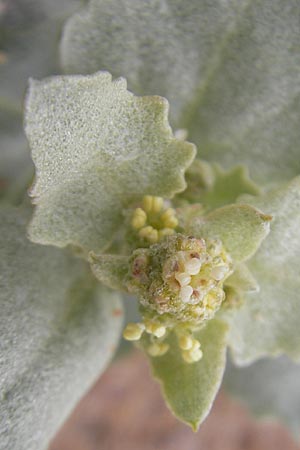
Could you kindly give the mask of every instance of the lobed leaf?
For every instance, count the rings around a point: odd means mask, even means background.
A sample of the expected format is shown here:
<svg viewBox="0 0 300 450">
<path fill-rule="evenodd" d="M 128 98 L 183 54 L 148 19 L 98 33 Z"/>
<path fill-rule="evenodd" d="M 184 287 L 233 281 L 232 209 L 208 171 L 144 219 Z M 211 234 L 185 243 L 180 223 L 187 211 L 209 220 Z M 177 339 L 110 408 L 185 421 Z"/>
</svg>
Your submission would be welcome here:
<svg viewBox="0 0 300 450">
<path fill-rule="evenodd" d="M 130 0 L 113 0 L 106 2 L 99 0 L 91 0 L 86 7 L 67 21 L 64 31 L 61 47 L 61 55 L 64 68 L 69 73 L 91 73 L 100 69 L 108 69 L 116 76 L 124 75 L 128 80 L 130 89 L 139 94 L 158 94 L 167 98 L 171 105 L 171 123 L 179 128 L 187 128 L 190 139 L 198 145 L 200 157 L 216 162 L 227 168 L 241 163 L 248 167 L 251 175 L 258 183 L 265 184 L 289 179 L 300 172 L 299 148 L 300 134 L 299 122 L 300 102 L 300 54 L 298 50 L 300 34 L 300 5 L 298 0 L 292 0 L 283 3 L 279 0 L 254 1 L 244 0 L 208 0 L 183 2 L 179 0 L 151 0 L 143 3 Z"/>
<path fill-rule="evenodd" d="M 170 349 L 165 355 L 159 357 L 151 358 L 151 364 L 154 376 L 159 380 L 162 386 L 164 396 L 168 405 L 175 416 L 192 427 L 195 432 L 209 412 L 220 385 L 225 367 L 226 349 L 226 340 L 227 326 L 222 322 L 216 319 L 209 322 L 202 330 L 195 334 L 196 339 L 200 340 L 203 351 L 203 357 L 199 362 L 190 364 L 184 362 L 179 350 L 177 340 L 173 333 L 169 339 Z"/>
<path fill-rule="evenodd" d="M 29 217 L 28 209 L 20 210 L 7 207 L 0 209 L 0 246 L 1 250 L 0 269 L 0 296 L 1 306 L 0 325 L 1 331 L 0 352 L 1 356 L 0 363 L 0 414 L 1 418 L 0 431 L 1 448 L 13 450 L 40 450 L 45 448 L 51 438 L 87 389 L 105 367 L 113 353 L 119 337 L 121 325 L 121 304 L 118 296 L 99 286 L 89 274 L 86 264 L 61 250 L 33 244 L 26 239 L 26 223 Z"/>
<path fill-rule="evenodd" d="M 37 206 L 30 228 L 30 236 L 33 241 L 60 246 L 71 244 L 97 252 L 108 246 L 118 228 L 123 222 L 122 207 L 145 194 L 171 197 L 177 192 L 185 188 L 184 171 L 192 161 L 195 152 L 194 145 L 174 139 L 167 121 L 168 102 L 159 97 L 137 97 L 126 90 L 126 82 L 123 78 L 112 82 L 111 75 L 103 71 L 91 76 L 80 76 L 56 77 L 40 82 L 32 81 L 27 99 L 26 130 L 32 150 L 32 156 L 37 172 L 36 181 L 32 191 L 32 195 Z"/>
<path fill-rule="evenodd" d="M 232 312 L 229 339 L 235 361 L 239 364 L 247 364 L 262 356 L 273 355 L 278 355 L 283 352 L 299 361 L 300 355 L 300 339 L 299 332 L 300 322 L 299 303 L 300 299 L 299 295 L 300 289 L 299 266 L 300 242 L 299 238 L 300 218 L 300 176 L 290 182 L 259 197 L 243 198 L 243 202 L 247 200 L 251 204 L 274 216 L 271 226 L 271 232 L 258 251 L 248 264 L 251 271 L 260 286 L 260 291 L 251 297 L 247 296 L 243 305 L 239 310 Z"/>
<path fill-rule="evenodd" d="M 66 22 L 61 44 L 61 58 L 63 67 L 67 73 L 92 73 L 98 70 L 109 70 L 115 76 L 126 76 L 130 89 L 141 95 L 157 94 L 168 98 L 172 106 L 171 111 L 172 116 L 177 125 L 187 104 L 193 100 L 199 79 L 205 76 L 212 53 L 234 18 L 232 14 L 235 1 L 231 0 L 225 3 L 220 0 L 214 2 L 204 1 L 199 2 L 193 1 L 183 3 L 179 0 L 136 2 L 128 0 L 104 2 L 100 0 L 92 0 L 85 7 Z"/>
</svg>

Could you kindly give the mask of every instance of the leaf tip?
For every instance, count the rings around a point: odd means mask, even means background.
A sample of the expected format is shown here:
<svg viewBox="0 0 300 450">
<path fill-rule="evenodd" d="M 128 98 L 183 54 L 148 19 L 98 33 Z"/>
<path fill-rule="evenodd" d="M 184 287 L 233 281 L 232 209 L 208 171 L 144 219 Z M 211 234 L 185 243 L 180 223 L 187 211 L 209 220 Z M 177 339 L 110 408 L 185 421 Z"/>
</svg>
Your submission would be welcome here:
<svg viewBox="0 0 300 450">
<path fill-rule="evenodd" d="M 261 213 L 260 212 L 260 217 L 264 222 L 268 222 L 267 223 L 272 221 L 273 220 L 273 216 Z"/>
<path fill-rule="evenodd" d="M 187 423 L 187 425 L 189 425 L 194 433 L 198 432 L 200 426 L 200 422 L 198 421 L 190 421 L 185 423 Z"/>
</svg>

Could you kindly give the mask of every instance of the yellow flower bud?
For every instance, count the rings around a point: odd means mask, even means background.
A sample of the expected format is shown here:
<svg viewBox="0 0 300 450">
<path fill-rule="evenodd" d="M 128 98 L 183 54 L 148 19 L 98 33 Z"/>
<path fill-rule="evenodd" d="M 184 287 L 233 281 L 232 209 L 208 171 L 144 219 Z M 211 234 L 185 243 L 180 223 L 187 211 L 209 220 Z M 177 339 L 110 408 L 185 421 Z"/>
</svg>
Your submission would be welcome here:
<svg viewBox="0 0 300 450">
<path fill-rule="evenodd" d="M 132 227 L 136 229 L 140 229 L 140 228 L 144 227 L 145 224 L 147 219 L 147 216 L 144 210 L 140 208 L 138 208 L 134 211 L 131 223 Z"/>
<path fill-rule="evenodd" d="M 199 341 L 195 339 L 191 340 L 193 341 L 192 343 L 191 350 L 192 352 L 199 349 L 200 347 L 201 346 Z"/>
<path fill-rule="evenodd" d="M 181 335 L 179 338 L 179 347 L 183 350 L 190 350 L 192 348 L 193 344 L 193 338 L 187 335 Z"/>
<path fill-rule="evenodd" d="M 153 200 L 153 196 L 147 195 L 143 197 L 142 205 L 143 203 L 143 209 L 148 213 L 152 211 Z"/>
<path fill-rule="evenodd" d="M 156 213 L 160 212 L 163 206 L 164 202 L 163 198 L 161 197 L 152 197 L 152 212 Z"/>
<path fill-rule="evenodd" d="M 203 356 L 203 354 L 199 347 L 198 349 L 193 350 L 193 349 L 185 351 L 182 352 L 182 356 L 184 360 L 188 363 L 194 363 L 200 361 Z"/>
<path fill-rule="evenodd" d="M 148 321 L 145 324 L 146 330 L 149 334 L 153 334 L 155 337 L 160 338 L 164 336 L 166 332 L 166 328 L 160 324 L 159 323 L 155 323 Z"/>
<path fill-rule="evenodd" d="M 176 217 L 176 213 L 174 209 L 173 208 L 169 208 L 161 215 L 161 219 L 164 225 L 164 227 L 169 228 L 176 228 L 178 225 L 178 220 Z"/>
<path fill-rule="evenodd" d="M 173 235 L 175 232 L 176 231 L 172 228 L 165 228 L 158 230 L 158 232 L 159 239 L 160 241 L 163 237 Z"/>
<path fill-rule="evenodd" d="M 147 350 L 151 357 L 161 356 L 164 355 L 169 349 L 169 345 L 166 343 L 154 343 L 149 346 Z"/>
<path fill-rule="evenodd" d="M 123 332 L 123 335 L 124 339 L 131 341 L 136 341 L 140 339 L 145 328 L 143 324 L 139 323 L 128 323 Z"/>
</svg>

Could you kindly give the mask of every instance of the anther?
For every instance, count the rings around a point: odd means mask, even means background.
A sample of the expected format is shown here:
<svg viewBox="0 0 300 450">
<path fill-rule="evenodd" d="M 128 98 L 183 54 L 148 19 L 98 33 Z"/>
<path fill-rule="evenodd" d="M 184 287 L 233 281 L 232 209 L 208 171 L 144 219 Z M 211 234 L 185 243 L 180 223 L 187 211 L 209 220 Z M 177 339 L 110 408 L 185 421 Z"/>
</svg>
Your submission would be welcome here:
<svg viewBox="0 0 300 450">
<path fill-rule="evenodd" d="M 193 344 L 193 338 L 189 336 L 185 335 L 181 335 L 179 338 L 179 347 L 183 350 L 190 350 L 192 348 Z"/>
<path fill-rule="evenodd" d="M 183 286 L 180 290 L 180 296 L 181 300 L 183 303 L 187 303 L 189 302 L 191 297 L 193 293 L 193 288 L 189 285 L 185 286 Z"/>
<path fill-rule="evenodd" d="M 145 328 L 144 324 L 138 323 L 128 323 L 123 332 L 123 335 L 124 339 L 131 341 L 136 341 L 140 339 L 142 335 Z"/>
<path fill-rule="evenodd" d="M 164 202 L 163 198 L 159 197 L 152 197 L 152 210 L 155 214 L 156 213 L 160 212 L 163 206 Z"/>
<path fill-rule="evenodd" d="M 175 278 L 179 283 L 181 287 L 189 285 L 191 280 L 191 276 L 187 273 L 183 272 L 176 272 L 175 274 Z"/>
<path fill-rule="evenodd" d="M 159 324 L 155 323 L 149 321 L 145 323 L 146 330 L 149 334 L 153 334 L 155 337 L 160 338 L 164 336 L 166 332 L 166 328 L 163 326 Z"/>
<path fill-rule="evenodd" d="M 139 230 L 139 235 L 141 238 L 145 238 L 145 239 L 152 244 L 158 242 L 158 231 L 151 226 L 147 226 L 142 228 Z"/>
<path fill-rule="evenodd" d="M 203 353 L 199 347 L 198 349 L 194 350 L 193 349 L 185 351 L 182 352 L 182 356 L 184 360 L 188 363 L 194 363 L 200 361 L 203 356 Z"/>
<path fill-rule="evenodd" d="M 151 212 L 153 203 L 153 197 L 149 195 L 147 195 L 143 197 L 142 205 L 143 203 L 143 208 L 147 213 Z"/>
<path fill-rule="evenodd" d="M 131 224 L 133 228 L 138 229 L 142 228 L 145 224 L 147 219 L 147 216 L 144 210 L 140 208 L 138 208 L 134 211 L 132 219 Z"/>
<path fill-rule="evenodd" d="M 197 275 L 199 272 L 202 264 L 199 258 L 192 258 L 191 259 L 185 262 L 185 271 L 190 275 Z"/>
<path fill-rule="evenodd" d="M 169 345 L 166 343 L 155 343 L 151 345 L 150 345 L 147 350 L 151 357 L 161 356 L 164 355 L 169 349 Z"/>
</svg>

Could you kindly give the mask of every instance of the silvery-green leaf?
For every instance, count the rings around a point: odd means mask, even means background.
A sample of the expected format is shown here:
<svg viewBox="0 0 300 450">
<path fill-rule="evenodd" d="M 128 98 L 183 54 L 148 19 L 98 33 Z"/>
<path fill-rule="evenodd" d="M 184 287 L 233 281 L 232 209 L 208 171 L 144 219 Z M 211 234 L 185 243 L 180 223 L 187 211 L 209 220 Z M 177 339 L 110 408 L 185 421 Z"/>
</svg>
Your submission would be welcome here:
<svg viewBox="0 0 300 450">
<path fill-rule="evenodd" d="M 179 0 L 136 2 L 129 0 L 104 2 L 100 0 L 91 0 L 87 6 L 68 20 L 65 26 L 61 46 L 61 57 L 63 66 L 68 73 L 92 73 L 98 70 L 109 70 L 115 76 L 126 76 L 130 89 L 139 94 L 146 95 L 162 95 L 168 99 L 172 106 L 170 112 L 178 125 L 184 109 L 195 99 L 195 93 L 202 79 L 206 77 L 208 70 L 208 63 L 215 58 L 214 52 L 219 46 L 222 39 L 235 20 L 235 12 L 241 9 L 236 0 L 230 0 L 226 3 L 221 0 L 212 1 L 195 1 L 183 2 Z"/>
<path fill-rule="evenodd" d="M 214 161 L 228 168 L 241 162 L 249 167 L 251 177 L 263 184 L 284 179 L 289 179 L 300 172 L 299 146 L 300 136 L 299 120 L 300 104 L 300 54 L 299 50 L 300 28 L 300 5 L 298 0 L 283 2 L 279 0 L 254 1 L 242 0 L 208 0 L 183 2 L 179 0 L 150 0 L 146 2 L 90 0 L 89 5 L 82 11 L 74 15 L 66 24 L 61 47 L 62 60 L 66 71 L 70 73 L 89 73 L 102 69 L 110 70 L 114 76 L 125 76 L 129 83 L 129 88 L 140 94 L 157 94 L 165 96 L 171 103 L 172 124 L 189 131 L 189 138 L 198 145 L 200 157 Z"/>
<path fill-rule="evenodd" d="M 165 355 L 151 358 L 151 364 L 154 376 L 160 381 L 165 399 L 169 407 L 176 417 L 189 425 L 196 431 L 209 412 L 220 385 L 225 367 L 226 355 L 226 342 L 227 326 L 222 322 L 216 319 L 207 323 L 206 327 L 194 335 L 201 343 L 201 347 L 203 351 L 203 358 L 198 362 L 190 364 L 186 363 L 182 358 L 178 345 L 177 338 L 172 334 L 169 339 L 170 349 Z"/>
<path fill-rule="evenodd" d="M 91 76 L 76 76 L 54 77 L 40 82 L 32 80 L 27 100 L 26 129 L 37 173 L 32 195 L 37 206 L 30 228 L 30 236 L 33 241 L 60 246 L 71 244 L 97 252 L 108 246 L 119 226 L 123 224 L 122 208 L 132 201 L 146 194 L 170 197 L 185 187 L 184 172 L 193 160 L 195 149 L 192 144 L 175 139 L 169 126 L 167 118 L 168 104 L 166 100 L 160 97 L 138 97 L 127 91 L 125 79 L 112 80 L 110 75 L 104 71 Z"/>
<path fill-rule="evenodd" d="M 274 359 L 263 359 L 252 364 L 248 367 L 241 368 L 235 367 L 230 361 L 227 365 L 225 373 L 223 386 L 234 396 L 245 404 L 258 417 L 278 419 L 285 422 L 297 437 L 299 437 L 300 425 L 300 366 L 296 364 L 283 355 L 282 357 Z"/>
<path fill-rule="evenodd" d="M 186 232 L 195 236 L 212 239 L 220 239 L 232 258 L 237 262 L 241 262 L 251 257 L 257 250 L 269 232 L 271 217 L 248 205 L 239 205 L 235 204 L 226 206 L 217 209 L 206 215 L 198 214 L 196 209 L 194 215 L 190 221 L 186 226 Z"/>
<path fill-rule="evenodd" d="M 234 358 L 239 364 L 246 364 L 262 356 L 277 355 L 283 352 L 296 359 L 300 359 L 300 312 L 299 308 L 300 296 L 299 258 L 300 252 L 300 241 L 299 237 L 300 221 L 300 176 L 290 182 L 259 197 L 248 198 L 248 202 L 274 217 L 270 233 L 254 256 L 248 263 L 250 269 L 260 288 L 259 292 L 246 298 L 242 308 L 231 314 L 230 343 Z M 245 203 L 246 198 L 242 198 Z"/>
<path fill-rule="evenodd" d="M 246 292 L 259 292 L 259 286 L 252 273 L 245 264 L 238 264 L 234 269 L 233 274 L 229 276 L 226 280 L 226 286 L 229 286 L 239 291 Z"/>
<path fill-rule="evenodd" d="M 89 261 L 92 270 L 97 279 L 110 288 L 115 289 L 124 290 L 124 281 L 129 269 L 129 264 L 127 256 L 123 256 L 111 254 L 103 254 L 97 255 L 92 252 L 89 255 Z"/>
<path fill-rule="evenodd" d="M 1 356 L 0 363 L 1 380 L 0 391 L 0 433 L 1 449 L 18 450 L 44 450 L 49 441 L 83 394 L 104 368 L 111 357 L 118 340 L 121 326 L 119 297 L 99 285 L 89 273 L 85 263 L 62 250 L 33 244 L 26 237 L 26 224 L 28 220 L 28 210 L 21 210 L 5 207 L 0 210 L 1 227 L 0 240 L 1 255 L 0 262 L 0 293 L 1 305 L 0 326 L 1 330 L 0 351 Z"/>
</svg>

